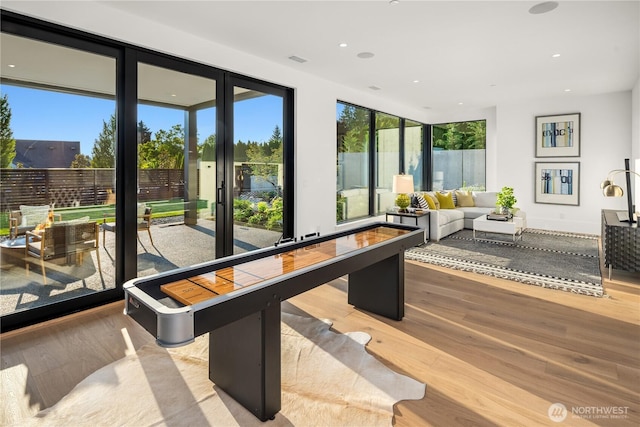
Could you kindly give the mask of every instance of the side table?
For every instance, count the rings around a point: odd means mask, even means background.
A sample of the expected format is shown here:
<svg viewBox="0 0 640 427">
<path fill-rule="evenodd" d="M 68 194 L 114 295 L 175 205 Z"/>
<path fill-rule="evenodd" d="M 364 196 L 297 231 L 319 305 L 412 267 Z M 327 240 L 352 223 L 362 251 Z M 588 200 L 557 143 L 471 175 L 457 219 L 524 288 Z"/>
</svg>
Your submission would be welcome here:
<svg viewBox="0 0 640 427">
<path fill-rule="evenodd" d="M 429 225 L 430 215 L 430 210 L 417 210 L 414 212 L 406 212 L 390 210 L 385 212 L 385 220 L 389 223 L 389 217 L 400 217 L 400 224 L 403 218 L 411 218 L 415 220 L 415 224 L 418 228 L 419 224 L 419 219 L 426 216 L 426 235 L 427 239 L 430 239 L 430 229 Z"/>
</svg>

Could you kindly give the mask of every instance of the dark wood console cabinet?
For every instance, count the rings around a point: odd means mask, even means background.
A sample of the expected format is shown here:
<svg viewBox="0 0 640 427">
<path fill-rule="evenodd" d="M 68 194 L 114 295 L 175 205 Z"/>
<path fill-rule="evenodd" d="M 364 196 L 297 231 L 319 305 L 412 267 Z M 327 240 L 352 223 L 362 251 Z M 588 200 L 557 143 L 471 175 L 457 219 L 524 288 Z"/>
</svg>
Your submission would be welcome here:
<svg viewBox="0 0 640 427">
<path fill-rule="evenodd" d="M 602 210 L 602 246 L 603 250 L 605 267 L 609 267 L 609 278 L 611 278 L 611 269 L 618 269 L 633 272 L 640 272 L 640 229 L 637 222 L 632 224 L 625 222 L 620 222 L 614 210 Z"/>
</svg>

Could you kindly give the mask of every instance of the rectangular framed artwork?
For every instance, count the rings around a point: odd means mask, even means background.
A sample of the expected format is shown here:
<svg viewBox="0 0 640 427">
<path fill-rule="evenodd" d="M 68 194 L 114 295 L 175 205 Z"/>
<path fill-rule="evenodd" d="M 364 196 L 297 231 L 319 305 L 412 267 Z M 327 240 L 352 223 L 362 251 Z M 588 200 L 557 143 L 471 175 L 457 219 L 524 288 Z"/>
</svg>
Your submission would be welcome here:
<svg viewBox="0 0 640 427">
<path fill-rule="evenodd" d="M 536 116 L 536 157 L 580 157 L 580 113 L 573 113 L 564 115 L 542 116 Z"/>
<path fill-rule="evenodd" d="M 535 162 L 535 203 L 539 203 L 565 205 L 579 206 L 580 162 Z"/>
</svg>

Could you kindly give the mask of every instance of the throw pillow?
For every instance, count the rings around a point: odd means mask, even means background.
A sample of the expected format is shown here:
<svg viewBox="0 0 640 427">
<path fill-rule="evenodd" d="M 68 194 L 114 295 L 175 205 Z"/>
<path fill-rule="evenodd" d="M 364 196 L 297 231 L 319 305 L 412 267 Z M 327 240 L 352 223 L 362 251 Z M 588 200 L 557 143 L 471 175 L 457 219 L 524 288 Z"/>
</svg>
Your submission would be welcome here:
<svg viewBox="0 0 640 427">
<path fill-rule="evenodd" d="M 474 207 L 475 205 L 471 192 L 467 192 L 457 191 L 454 193 L 456 194 L 457 204 L 455 204 L 459 207 Z"/>
<path fill-rule="evenodd" d="M 436 195 L 440 204 L 440 208 L 443 209 L 455 209 L 455 204 L 454 204 L 451 192 L 448 192 L 444 194 L 438 192 Z"/>
<path fill-rule="evenodd" d="M 474 192 L 474 200 L 475 206 L 482 207 L 495 207 L 497 198 L 497 192 Z"/>
<path fill-rule="evenodd" d="M 452 198 L 454 206 L 458 206 L 456 191 L 454 190 L 443 190 L 439 192 L 443 193 L 441 194 L 451 193 Z"/>
<path fill-rule="evenodd" d="M 433 196 L 427 193 L 423 193 L 423 196 L 428 205 L 429 209 L 436 210 L 440 209 L 439 208 L 439 203 L 435 197 L 435 195 Z"/>
<path fill-rule="evenodd" d="M 431 191 L 432 192 L 426 192 L 422 194 L 424 195 L 426 200 L 428 201 L 427 196 L 429 196 L 433 202 L 436 210 L 439 210 L 440 208 L 440 204 L 437 197 L 435 192 Z"/>
<path fill-rule="evenodd" d="M 416 198 L 419 209 L 420 208 L 424 210 L 426 210 L 430 209 L 430 207 L 427 201 L 423 195 L 417 194 L 416 194 L 415 198 Z M 434 204 L 434 208 L 435 210 L 435 206 Z"/>
</svg>

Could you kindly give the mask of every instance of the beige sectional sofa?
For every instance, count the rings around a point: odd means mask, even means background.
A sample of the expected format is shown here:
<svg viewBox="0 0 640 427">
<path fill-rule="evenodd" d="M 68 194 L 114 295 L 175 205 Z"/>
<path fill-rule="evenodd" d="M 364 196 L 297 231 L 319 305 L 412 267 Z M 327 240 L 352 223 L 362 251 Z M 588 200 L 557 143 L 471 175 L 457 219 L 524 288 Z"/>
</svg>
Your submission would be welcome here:
<svg viewBox="0 0 640 427">
<path fill-rule="evenodd" d="M 455 208 L 446 208 L 436 207 L 436 209 L 430 207 L 429 226 L 429 239 L 433 241 L 438 241 L 447 236 L 464 228 L 473 229 L 473 220 L 478 217 L 495 211 L 496 205 L 497 192 L 472 191 L 462 193 L 470 194 L 473 201 L 469 204 L 469 198 L 466 199 L 466 203 L 460 203 L 454 189 L 450 192 L 439 192 L 441 194 L 451 193 Z M 415 193 L 415 194 L 428 195 L 433 198 L 438 196 L 433 192 Z"/>
</svg>

